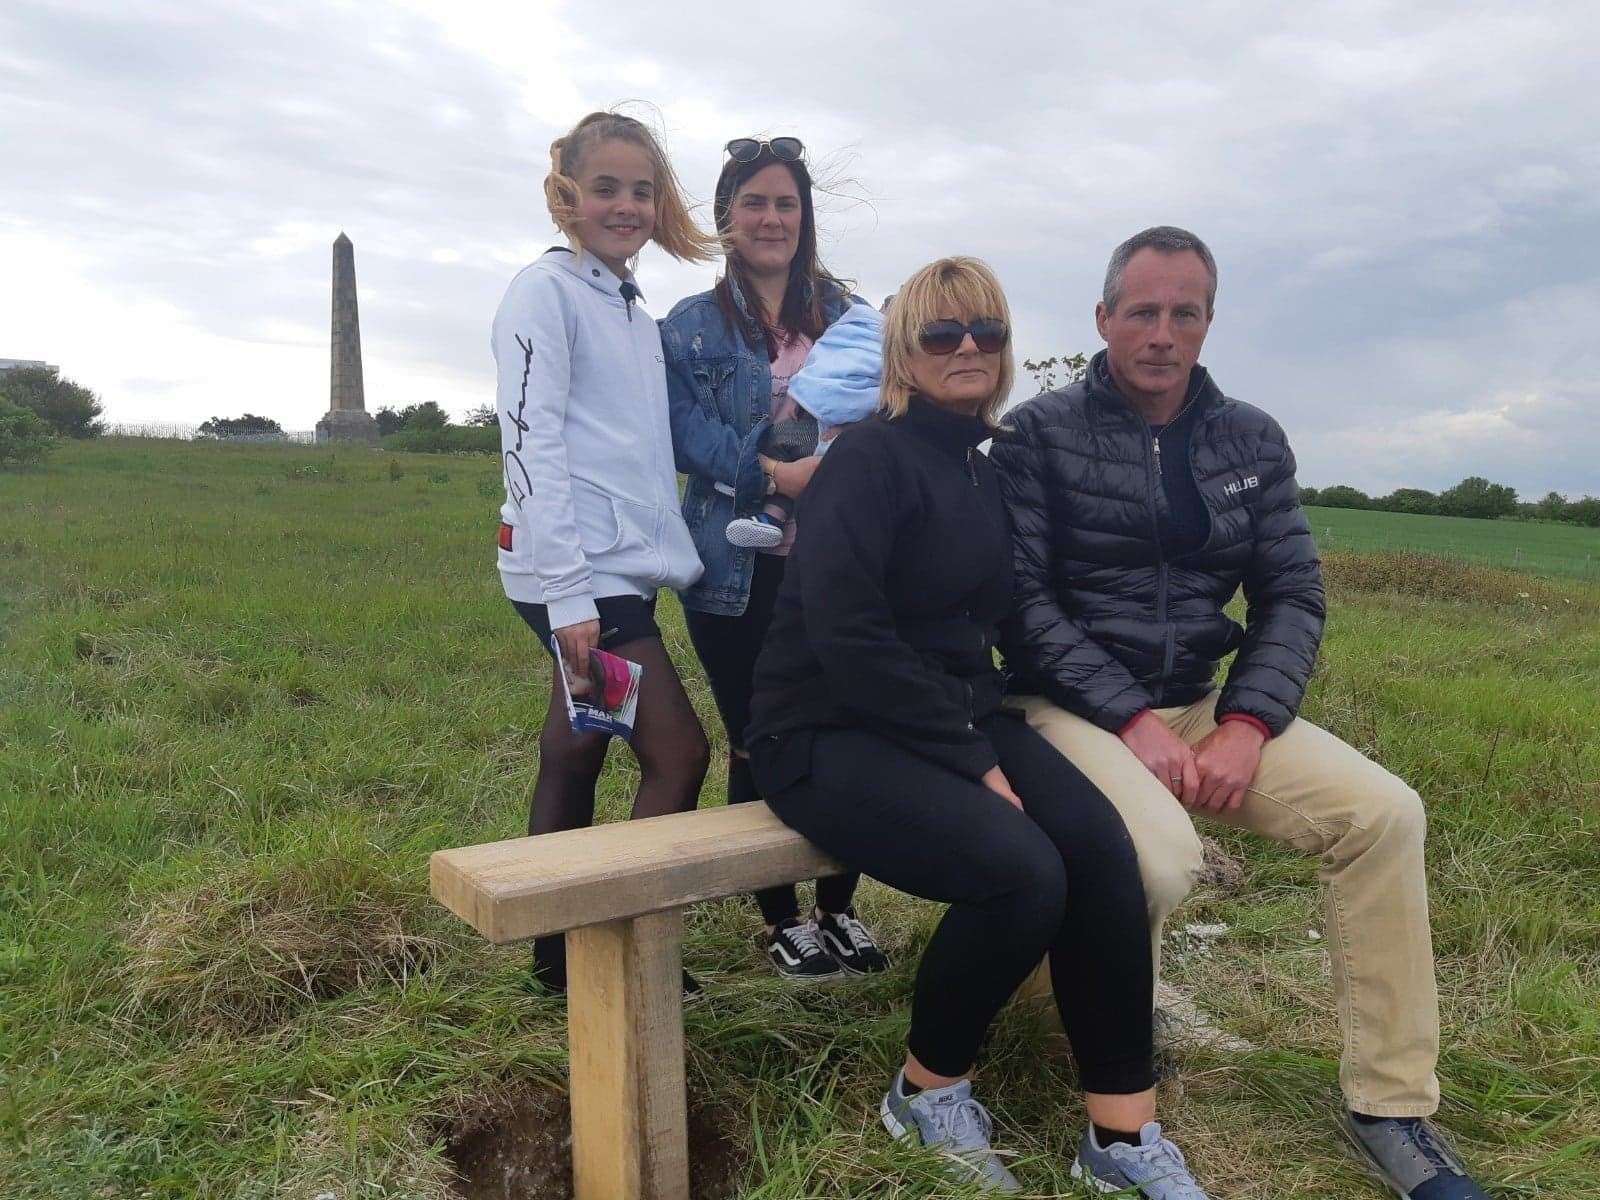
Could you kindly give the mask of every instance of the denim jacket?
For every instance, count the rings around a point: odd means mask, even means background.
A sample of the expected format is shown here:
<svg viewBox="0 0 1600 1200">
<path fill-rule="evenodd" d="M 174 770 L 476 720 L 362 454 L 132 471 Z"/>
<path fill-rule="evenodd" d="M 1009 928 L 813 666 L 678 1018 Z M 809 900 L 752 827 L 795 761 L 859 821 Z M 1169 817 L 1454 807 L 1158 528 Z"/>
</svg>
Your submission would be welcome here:
<svg viewBox="0 0 1600 1200">
<path fill-rule="evenodd" d="M 758 460 L 758 447 L 770 422 L 772 382 L 764 341 L 746 302 L 734 282 L 732 295 L 751 335 L 748 339 L 731 327 L 711 290 L 681 300 L 660 324 L 667 378 L 670 421 L 676 466 L 687 478 L 681 510 L 705 569 L 698 582 L 680 593 L 684 608 L 721 615 L 741 615 L 747 606 L 756 551 L 731 545 L 724 530 L 732 516 L 757 512 L 765 495 L 765 478 Z M 825 313 L 830 324 L 860 298 L 834 292 L 825 302 Z"/>
</svg>

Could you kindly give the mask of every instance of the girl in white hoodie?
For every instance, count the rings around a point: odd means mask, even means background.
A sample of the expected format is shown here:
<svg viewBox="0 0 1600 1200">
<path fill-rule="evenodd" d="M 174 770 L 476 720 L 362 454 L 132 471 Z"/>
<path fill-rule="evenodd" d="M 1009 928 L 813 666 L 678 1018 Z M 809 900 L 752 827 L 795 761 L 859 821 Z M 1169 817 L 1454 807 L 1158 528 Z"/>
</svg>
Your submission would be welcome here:
<svg viewBox="0 0 1600 1200">
<path fill-rule="evenodd" d="M 688 587 L 703 569 L 680 514 L 658 325 L 644 311 L 630 265 L 648 240 L 682 261 L 708 261 L 718 244 L 693 224 L 676 177 L 650 129 L 630 117 L 598 111 L 553 144 L 545 194 L 552 218 L 570 244 L 549 250 L 512 280 L 491 328 L 506 495 L 501 511 L 498 564 L 506 594 L 547 651 L 553 634 L 569 671 L 566 685 L 576 697 L 588 691 L 588 652 L 597 645 L 644 667 L 632 743 L 642 773 L 632 812 L 634 818 L 694 809 L 708 763 L 709 745 L 653 620 L 657 589 Z M 552 667 L 549 706 L 540 738 L 540 765 L 530 810 L 530 835 L 591 824 L 596 786 L 609 744 L 606 735 L 571 730 L 559 672 Z M 535 977 L 553 989 L 565 988 L 564 941 L 551 936 L 535 942 Z"/>
</svg>

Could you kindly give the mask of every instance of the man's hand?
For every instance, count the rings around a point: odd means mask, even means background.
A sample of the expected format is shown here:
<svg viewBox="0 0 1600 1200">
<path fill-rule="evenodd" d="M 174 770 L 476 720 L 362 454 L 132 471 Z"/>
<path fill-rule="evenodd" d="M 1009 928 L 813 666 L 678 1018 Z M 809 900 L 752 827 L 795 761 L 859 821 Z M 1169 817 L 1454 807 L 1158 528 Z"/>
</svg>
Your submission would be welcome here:
<svg viewBox="0 0 1600 1200">
<path fill-rule="evenodd" d="M 989 769 L 980 781 L 987 787 L 1015 806 L 1019 811 L 1023 810 L 1022 802 L 1012 789 L 1006 777 L 998 765 Z"/>
<path fill-rule="evenodd" d="M 1265 739 L 1261 731 L 1244 721 L 1225 721 L 1194 747 L 1194 761 L 1201 781 L 1196 808 L 1220 812 L 1239 808 L 1258 768 Z"/>
<path fill-rule="evenodd" d="M 1200 777 L 1197 770 L 1194 753 L 1154 711 L 1148 711 L 1120 734 L 1123 742 L 1167 789 L 1187 807 L 1194 804 L 1199 793 Z"/>
<path fill-rule="evenodd" d="M 574 699 L 587 695 L 593 687 L 589 677 L 589 651 L 599 646 L 601 634 L 600 620 L 596 619 L 557 628 L 553 632 L 558 642 L 565 669 L 566 680 L 569 693 Z"/>
</svg>

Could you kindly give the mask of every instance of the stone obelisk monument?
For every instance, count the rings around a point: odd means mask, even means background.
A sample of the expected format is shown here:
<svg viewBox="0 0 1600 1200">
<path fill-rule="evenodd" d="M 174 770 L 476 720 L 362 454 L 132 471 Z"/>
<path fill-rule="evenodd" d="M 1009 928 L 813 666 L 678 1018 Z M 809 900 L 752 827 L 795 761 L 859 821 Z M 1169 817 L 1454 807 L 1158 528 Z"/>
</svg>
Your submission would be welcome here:
<svg viewBox="0 0 1600 1200">
<path fill-rule="evenodd" d="M 330 411 L 316 424 L 316 442 L 355 441 L 375 444 L 379 438 L 376 421 L 365 409 L 353 244 L 342 231 L 333 244 Z"/>
</svg>

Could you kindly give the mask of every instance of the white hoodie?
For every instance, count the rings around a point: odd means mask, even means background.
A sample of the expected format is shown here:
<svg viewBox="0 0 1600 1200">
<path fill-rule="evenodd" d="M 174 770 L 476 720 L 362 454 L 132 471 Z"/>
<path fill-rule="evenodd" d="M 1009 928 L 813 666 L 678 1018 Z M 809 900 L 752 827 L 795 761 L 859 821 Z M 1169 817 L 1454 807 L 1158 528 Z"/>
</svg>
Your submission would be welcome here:
<svg viewBox="0 0 1600 1200">
<path fill-rule="evenodd" d="M 493 321 L 491 343 L 497 370 L 497 404 L 506 488 L 498 564 L 507 597 L 546 605 L 552 629 L 596 618 L 595 599 L 615 595 L 654 596 L 659 587 L 683 588 L 698 579 L 703 569 L 680 513 L 670 431 L 664 363 L 657 323 L 622 291 L 637 284 L 619 278 L 594 256 L 558 248 L 548 251 L 513 279 Z"/>
</svg>

